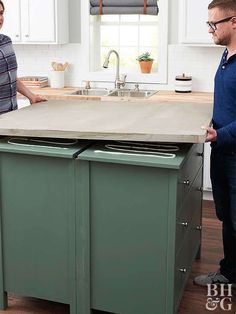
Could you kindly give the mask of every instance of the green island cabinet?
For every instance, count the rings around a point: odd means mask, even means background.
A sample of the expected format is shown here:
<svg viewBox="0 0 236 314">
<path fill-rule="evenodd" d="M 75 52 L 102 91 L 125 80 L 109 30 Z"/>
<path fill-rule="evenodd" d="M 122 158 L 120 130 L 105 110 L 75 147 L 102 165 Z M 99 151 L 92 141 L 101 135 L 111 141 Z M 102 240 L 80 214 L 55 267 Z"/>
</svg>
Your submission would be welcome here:
<svg viewBox="0 0 236 314">
<path fill-rule="evenodd" d="M 30 140 L 23 138 L 1 138 L 0 143 L 0 216 L 1 220 L 0 245 L 0 309 L 5 309 L 7 305 L 7 293 L 9 292 L 20 295 L 34 297 L 70 304 L 70 314 L 77 314 L 76 303 L 76 273 L 75 228 L 76 206 L 80 206 L 76 202 L 77 181 L 76 176 L 79 166 L 75 157 L 89 145 L 87 141 L 79 141 L 75 144 L 61 139 L 55 140 Z"/>
<path fill-rule="evenodd" d="M 97 143 L 82 152 L 78 157 L 78 200 L 81 206 L 77 207 L 76 224 L 76 232 L 77 262 L 79 266 L 77 276 L 77 298 L 78 314 L 88 314 L 94 309 L 117 314 L 171 314 L 176 313 L 190 272 L 193 260 L 200 257 L 201 231 L 202 183 L 203 144 L 179 144 L 179 150 L 174 153 L 174 158 L 114 150 L 108 145 Z"/>
</svg>

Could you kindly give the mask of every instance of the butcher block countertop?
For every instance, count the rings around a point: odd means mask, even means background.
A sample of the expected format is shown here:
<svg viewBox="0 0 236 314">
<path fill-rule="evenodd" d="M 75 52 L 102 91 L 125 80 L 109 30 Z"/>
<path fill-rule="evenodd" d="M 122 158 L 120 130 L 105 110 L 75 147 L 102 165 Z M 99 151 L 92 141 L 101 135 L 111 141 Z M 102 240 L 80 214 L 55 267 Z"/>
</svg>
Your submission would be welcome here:
<svg viewBox="0 0 236 314">
<path fill-rule="evenodd" d="M 58 89 L 54 88 L 46 87 L 39 89 L 31 88 L 31 91 L 37 94 L 45 97 L 48 99 L 62 99 L 73 100 L 77 99 L 88 100 L 102 100 L 106 101 L 106 100 L 110 101 L 123 100 L 129 100 L 134 101 L 124 97 L 113 97 L 103 96 L 105 97 L 97 96 L 89 96 L 71 95 L 67 95 L 81 88 L 77 87 L 67 87 Z M 190 102 L 209 103 L 213 103 L 213 93 L 201 92 L 181 93 L 177 93 L 173 91 L 159 91 L 154 95 L 146 100 L 149 101 L 173 101 Z M 135 99 L 135 101 L 143 101 L 143 99 Z"/>
<path fill-rule="evenodd" d="M 0 116 L 0 135 L 44 137 L 113 140 L 151 141 L 170 142 L 188 142 L 193 143 L 204 142 L 206 133 L 201 127 L 210 123 L 212 115 L 212 102 L 209 97 L 208 101 L 198 94 L 198 101 L 193 101 L 194 93 L 190 95 L 188 100 L 169 101 L 171 94 L 159 93 L 153 101 L 148 100 L 130 101 L 108 101 L 70 100 L 66 99 L 60 100 L 52 100 L 42 103 L 35 104 Z"/>
</svg>

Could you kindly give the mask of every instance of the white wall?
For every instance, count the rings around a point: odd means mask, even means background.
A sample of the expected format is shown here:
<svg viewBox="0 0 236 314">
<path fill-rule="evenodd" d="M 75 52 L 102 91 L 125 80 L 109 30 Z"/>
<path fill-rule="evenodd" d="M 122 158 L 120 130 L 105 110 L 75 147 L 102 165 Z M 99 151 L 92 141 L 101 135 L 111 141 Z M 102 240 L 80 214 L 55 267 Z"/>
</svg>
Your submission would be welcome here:
<svg viewBox="0 0 236 314">
<path fill-rule="evenodd" d="M 81 25 L 82 25 L 81 38 L 81 44 L 76 43 L 64 45 L 14 45 L 18 61 L 18 76 L 27 75 L 45 75 L 50 77 L 51 61 L 63 62 L 68 61 L 70 64 L 69 69 L 66 73 L 66 77 L 65 81 L 67 86 L 82 86 L 82 80 L 89 79 L 88 75 L 89 69 L 89 55 L 88 32 L 89 34 L 88 20 L 85 14 L 82 14 Z M 223 48 L 219 47 L 194 47 L 178 45 L 178 13 L 178 1 L 174 0 L 169 0 L 169 23 L 168 69 L 168 84 L 158 86 L 158 89 L 174 89 L 174 82 L 175 76 L 184 73 L 193 76 L 193 91 L 213 91 L 213 82 L 214 76 Z M 89 9 L 83 4 L 86 2 L 81 2 L 81 11 Z M 109 80 L 113 81 L 115 76 L 115 69 Z M 69 23 L 75 27 L 77 23 Z M 72 34 L 75 39 L 76 34 Z M 77 0 L 69 0 L 72 2 Z"/>
<path fill-rule="evenodd" d="M 82 44 L 70 44 L 66 45 L 55 46 L 47 45 L 31 45 L 27 46 L 21 45 L 15 45 L 15 49 L 18 61 L 18 76 L 27 75 L 43 75 L 50 76 L 51 61 L 69 62 L 70 66 L 66 74 L 66 85 L 71 86 L 81 86 L 82 80 L 87 79 L 88 68 L 87 64 L 84 60 L 88 58 L 88 54 L 84 51 Z M 174 82 L 175 76 L 183 72 L 193 76 L 193 85 L 192 89 L 195 91 L 213 91 L 213 85 L 214 75 L 223 49 L 218 47 L 189 47 L 178 45 L 169 45 L 168 50 L 168 85 L 160 85 L 158 88 L 174 90 Z M 114 75 L 110 77 L 112 81 L 115 74 L 115 68 L 114 70 Z"/>
</svg>

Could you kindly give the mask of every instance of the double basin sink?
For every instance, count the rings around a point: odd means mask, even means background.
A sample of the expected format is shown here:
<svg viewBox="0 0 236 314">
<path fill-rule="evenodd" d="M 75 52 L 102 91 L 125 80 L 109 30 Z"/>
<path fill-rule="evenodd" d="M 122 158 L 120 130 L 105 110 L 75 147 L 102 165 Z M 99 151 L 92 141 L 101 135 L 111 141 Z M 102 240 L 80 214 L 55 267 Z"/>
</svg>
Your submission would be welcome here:
<svg viewBox="0 0 236 314">
<path fill-rule="evenodd" d="M 98 96 L 104 96 L 123 97 L 142 98 L 148 98 L 157 93 L 157 90 L 147 90 L 121 89 L 117 89 L 113 90 L 98 88 L 93 88 L 89 89 L 83 88 L 76 91 L 69 94 L 69 95 Z"/>
</svg>

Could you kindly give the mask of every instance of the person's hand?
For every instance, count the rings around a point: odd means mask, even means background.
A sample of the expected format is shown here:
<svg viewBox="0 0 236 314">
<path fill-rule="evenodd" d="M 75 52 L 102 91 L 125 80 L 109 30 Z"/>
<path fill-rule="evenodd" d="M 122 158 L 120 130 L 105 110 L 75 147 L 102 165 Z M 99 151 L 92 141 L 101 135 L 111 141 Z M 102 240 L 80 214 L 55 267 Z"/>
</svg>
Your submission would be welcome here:
<svg viewBox="0 0 236 314">
<path fill-rule="evenodd" d="M 29 99 L 31 104 L 33 104 L 41 102 L 47 101 L 47 99 L 43 97 L 33 94 Z"/>
<path fill-rule="evenodd" d="M 203 129 L 207 131 L 207 136 L 205 140 L 205 142 L 213 142 L 217 140 L 217 132 L 214 128 L 206 126 L 202 126 L 202 130 Z"/>
</svg>

